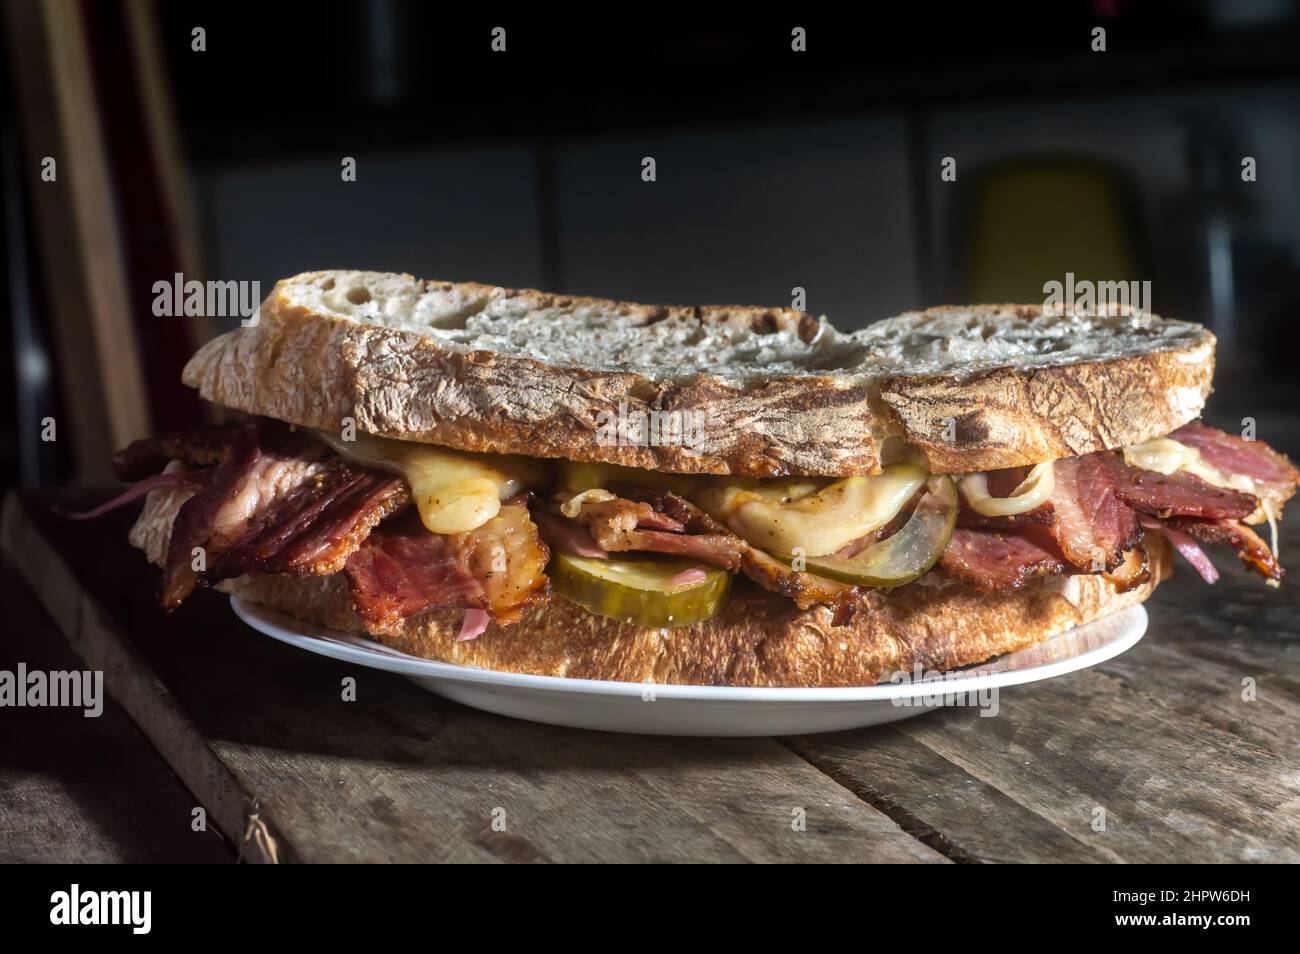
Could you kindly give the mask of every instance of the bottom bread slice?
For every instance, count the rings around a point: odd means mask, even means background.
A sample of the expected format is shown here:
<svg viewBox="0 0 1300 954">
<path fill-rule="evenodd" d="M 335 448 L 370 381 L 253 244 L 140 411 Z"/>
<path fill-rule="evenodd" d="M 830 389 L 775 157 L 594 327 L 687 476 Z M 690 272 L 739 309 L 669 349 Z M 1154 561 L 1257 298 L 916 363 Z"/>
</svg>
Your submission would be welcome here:
<svg viewBox="0 0 1300 954">
<path fill-rule="evenodd" d="M 738 581 L 721 613 L 704 623 L 669 629 L 651 629 L 596 615 L 557 595 L 508 628 L 492 625 L 476 639 L 457 643 L 463 610 L 437 610 L 406 619 L 394 632 L 369 637 L 413 656 L 502 671 L 617 681 L 767 687 L 817 687 L 870 685 L 898 670 L 946 671 L 1019 649 L 1145 600 L 1171 571 L 1172 556 L 1162 537 L 1149 533 L 1146 542 L 1151 573 L 1149 581 L 1123 594 L 1100 575 L 1044 576 L 1017 589 L 990 593 L 933 572 L 902 588 L 870 590 L 849 626 L 832 626 L 832 610 L 820 606 L 801 612 L 787 599 Z M 222 582 L 217 588 L 296 618 L 346 633 L 365 634 L 342 573 L 328 576 L 248 576 Z M 129 537 L 156 564 L 161 564 L 175 514 L 188 492 L 154 491 Z"/>
<path fill-rule="evenodd" d="M 739 588 L 720 614 L 701 624 L 669 629 L 650 629 L 595 615 L 560 596 L 532 610 L 515 627 L 492 626 L 473 641 L 457 642 L 462 610 L 435 611 L 408 619 L 394 632 L 370 637 L 409 655 L 502 671 L 606 680 L 703 685 L 812 687 L 870 685 L 896 670 L 944 671 L 1013 651 L 1145 600 L 1169 571 L 1169 551 L 1159 538 L 1150 545 L 1152 580 L 1124 594 L 1099 576 L 1044 576 L 1012 592 L 988 593 L 932 573 L 905 588 L 872 591 L 850 625 L 831 626 L 831 611 L 823 606 L 800 612 L 789 601 L 764 591 Z M 351 605 L 347 581 L 338 574 L 326 577 L 259 576 L 226 581 L 219 588 L 285 614 L 344 632 L 365 633 Z"/>
</svg>

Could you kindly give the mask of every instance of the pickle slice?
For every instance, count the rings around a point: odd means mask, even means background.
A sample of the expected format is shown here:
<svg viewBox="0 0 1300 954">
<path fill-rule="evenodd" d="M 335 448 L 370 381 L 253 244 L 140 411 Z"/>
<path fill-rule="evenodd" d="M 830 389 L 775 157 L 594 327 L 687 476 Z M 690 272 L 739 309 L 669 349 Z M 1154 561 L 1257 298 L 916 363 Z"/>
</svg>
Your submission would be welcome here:
<svg viewBox="0 0 1300 954">
<path fill-rule="evenodd" d="M 927 479 L 927 489 L 907 523 L 897 532 L 848 559 L 832 556 L 806 557 L 807 570 L 814 574 L 847 583 L 877 587 L 895 587 L 914 581 L 933 566 L 941 556 L 953 532 L 958 510 L 958 498 L 955 484 L 949 476 L 938 476 Z"/>
<path fill-rule="evenodd" d="M 547 570 L 556 592 L 596 614 L 647 627 L 662 628 L 692 624 L 712 617 L 720 609 L 730 586 L 730 574 L 724 570 L 687 561 L 642 557 L 598 559 L 557 552 Z M 689 568 L 702 570 L 705 577 L 702 581 L 673 585 L 671 581 Z"/>
</svg>

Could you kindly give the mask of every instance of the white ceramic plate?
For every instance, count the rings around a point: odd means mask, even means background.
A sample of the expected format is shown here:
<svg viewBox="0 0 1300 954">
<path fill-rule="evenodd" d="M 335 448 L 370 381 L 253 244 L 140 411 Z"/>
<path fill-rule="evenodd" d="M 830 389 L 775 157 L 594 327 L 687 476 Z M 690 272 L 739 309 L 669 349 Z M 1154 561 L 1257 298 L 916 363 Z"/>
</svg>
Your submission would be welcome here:
<svg viewBox="0 0 1300 954">
<path fill-rule="evenodd" d="M 432 692 L 475 708 L 527 720 L 587 729 L 652 734 L 704 736 L 760 736 L 806 734 L 870 726 L 907 718 L 946 704 L 976 706 L 991 714 L 1001 707 L 1000 688 L 1046 679 L 1090 667 L 1126 651 L 1141 639 L 1149 621 L 1145 609 L 1138 605 L 981 665 L 938 676 L 934 674 L 857 688 L 754 688 L 642 684 L 507 673 L 443 663 L 410 656 L 365 639 L 332 632 L 232 596 L 233 611 L 248 625 L 283 642 L 349 663 L 402 674 Z"/>
</svg>

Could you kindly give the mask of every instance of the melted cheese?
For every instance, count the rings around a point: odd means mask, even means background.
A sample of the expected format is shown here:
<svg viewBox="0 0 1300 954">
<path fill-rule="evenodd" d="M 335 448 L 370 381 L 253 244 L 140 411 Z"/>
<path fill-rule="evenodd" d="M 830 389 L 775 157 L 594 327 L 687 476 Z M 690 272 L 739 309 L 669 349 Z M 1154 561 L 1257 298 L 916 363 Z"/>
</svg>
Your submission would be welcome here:
<svg viewBox="0 0 1300 954">
<path fill-rule="evenodd" d="M 386 439 L 358 432 L 354 441 L 345 441 L 334 435 L 319 431 L 318 435 L 338 454 L 348 460 L 403 476 L 407 481 L 424 526 L 433 533 L 458 534 L 474 530 L 499 514 L 501 501 L 539 482 L 539 470 L 535 462 L 520 457 L 460 452 L 432 445 Z"/>
<path fill-rule="evenodd" d="M 806 478 L 760 481 L 731 481 L 715 483 L 695 497 L 698 504 L 756 547 L 787 555 L 800 549 L 808 556 L 829 555 L 890 522 L 925 483 L 928 474 L 924 469 L 910 465 L 894 465 L 873 477 L 855 476 L 827 483 Z"/>
<path fill-rule="evenodd" d="M 1123 448 L 1124 461 L 1130 466 L 1167 475 L 1181 469 L 1217 487 L 1241 491 L 1262 500 L 1262 496 L 1255 480 L 1247 475 L 1227 473 L 1203 460 L 1198 449 L 1169 438 L 1159 438 Z"/>
<path fill-rule="evenodd" d="M 617 499 L 616 495 L 609 491 L 602 488 L 591 488 L 573 495 L 562 492 L 556 495 L 556 499 L 560 502 L 560 510 L 563 515 L 570 518 L 576 518 L 581 512 L 582 504 L 587 503 L 599 503 Z"/>
<path fill-rule="evenodd" d="M 1170 438 L 1153 439 L 1123 448 L 1123 456 L 1126 464 L 1135 468 L 1167 475 L 1171 474 L 1195 460 L 1199 459 L 1199 451 Z"/>
<path fill-rule="evenodd" d="M 1263 512 L 1270 527 L 1271 543 L 1271 550 L 1275 557 L 1278 553 L 1279 537 L 1277 515 L 1268 501 L 1260 498 L 1260 508 Z M 1265 582 L 1272 587 L 1277 589 L 1280 585 L 1280 581 L 1270 578 Z"/>
</svg>

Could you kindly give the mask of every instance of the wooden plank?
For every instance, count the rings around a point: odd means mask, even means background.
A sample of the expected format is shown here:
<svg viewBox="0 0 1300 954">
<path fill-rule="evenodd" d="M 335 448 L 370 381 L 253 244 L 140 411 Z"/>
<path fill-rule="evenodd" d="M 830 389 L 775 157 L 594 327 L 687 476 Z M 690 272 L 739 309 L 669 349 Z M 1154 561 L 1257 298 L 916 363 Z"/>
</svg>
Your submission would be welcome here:
<svg viewBox="0 0 1300 954">
<path fill-rule="evenodd" d="M 128 641 L 117 639 L 112 624 L 99 605 L 85 595 L 69 572 L 57 549 L 46 543 L 25 516 L 16 492 L 9 493 L 0 520 L 0 549 L 40 601 L 72 648 L 89 668 L 103 670 L 106 688 L 138 726 L 145 730 L 146 736 L 207 811 L 210 821 L 237 846 L 241 860 L 259 862 L 275 860 L 265 842 L 247 837 L 250 818 L 257 814 L 255 801 L 240 790 L 221 761 L 203 743 L 174 698 Z M 92 545 L 86 555 L 99 567 L 107 567 L 108 552 Z M 274 831 L 267 835 L 274 842 Z"/>
<path fill-rule="evenodd" d="M 5 6 L 7 31 L 24 131 L 25 165 L 42 252 L 42 262 L 64 368 L 64 399 L 74 418 L 75 455 L 79 473 L 93 477 L 108 477 L 108 454 L 129 440 L 148 434 L 150 428 L 135 340 L 106 154 L 95 108 L 95 91 L 88 66 L 79 4 L 66 0 L 43 3 L 20 0 Z M 45 183 L 39 176 L 45 155 L 57 161 L 57 180 Z"/>
<path fill-rule="evenodd" d="M 890 819 L 773 740 L 666 739 L 583 732 L 516 721 L 477 712 L 434 697 L 397 676 L 343 665 L 269 640 L 238 623 L 219 593 L 200 593 L 168 619 L 153 605 L 157 574 L 124 542 L 129 516 L 111 516 L 93 524 L 71 524 L 48 515 L 40 499 L 11 495 L 5 503 L 2 542 L 79 653 L 104 661 L 111 690 L 227 833 L 240 841 L 254 813 L 266 828 L 265 853 L 281 861 L 946 861 L 945 856 L 908 835 Z M 343 702 L 340 682 L 349 675 L 357 680 L 357 701 Z M 806 812 L 806 831 L 794 830 L 795 809 Z"/>
<path fill-rule="evenodd" d="M 79 708 L 12 708 L 3 711 L 4 732 L 0 734 L 0 863 L 125 863 L 230 862 L 235 856 L 213 826 L 196 832 L 191 824 L 195 800 L 117 705 L 108 699 L 100 716 L 87 719 Z M 70 671 L 85 668 L 9 566 L 0 573 L 0 637 L 0 670 L 15 673 L 22 662 L 29 671 Z"/>
<path fill-rule="evenodd" d="M 992 784 L 893 725 L 875 729 L 782 740 L 795 752 L 887 814 L 918 839 L 960 863 L 992 862 L 1007 863 L 1044 862 L 1096 863 L 1110 859 L 1052 821 L 1031 810 Z M 947 712 L 918 717 L 925 721 L 946 718 Z M 974 724 L 976 733 L 985 727 Z M 976 723 L 993 721 L 975 718 Z"/>
<path fill-rule="evenodd" d="M 148 143 L 159 178 L 159 190 L 174 231 L 173 239 L 180 269 L 185 275 L 197 277 L 205 273 L 198 215 L 193 188 L 185 161 L 158 20 L 158 6 L 148 0 L 125 0 L 124 9 L 145 125 L 149 132 Z M 196 349 L 217 333 L 217 325 L 210 315 L 191 318 L 188 325 Z"/>
<path fill-rule="evenodd" d="M 1152 599 L 1150 632 L 1134 650 L 1093 670 L 1003 692 L 997 717 L 980 719 L 972 710 L 953 710 L 880 730 L 788 740 L 792 749 L 901 821 L 906 828 L 958 860 L 1182 862 L 1300 861 L 1300 775 L 1296 771 L 1297 740 L 1300 736 L 1300 594 L 1292 584 L 1275 591 L 1226 562 L 1223 580 L 1212 590 L 1185 568 Z M 1300 541 L 1300 525 L 1287 528 L 1281 551 L 1294 554 Z M 1258 700 L 1242 699 L 1242 678 L 1257 680 Z M 1106 810 L 1106 831 L 1093 830 L 1095 809 Z"/>
<path fill-rule="evenodd" d="M 1277 590 L 1266 586 L 1232 557 L 1219 550 L 1214 553 L 1223 575 L 1216 586 L 1207 586 L 1188 568 L 1159 589 L 1152 602 L 1152 633 L 1160 638 L 1144 640 L 1142 655 L 1126 654 L 1104 664 L 1101 670 L 1136 687 L 1167 708 L 1207 721 L 1225 731 L 1294 758 L 1300 748 L 1300 589 L 1292 575 Z M 1300 544 L 1300 520 L 1282 524 L 1280 546 L 1284 564 L 1291 562 L 1294 575 Z M 1245 679 L 1253 680 L 1256 699 L 1248 703 L 1243 697 Z"/>
<path fill-rule="evenodd" d="M 192 203 L 184 191 L 183 173 L 166 90 L 166 63 L 162 61 L 155 33 L 156 3 L 109 0 L 82 7 L 92 81 L 95 87 L 108 165 L 113 171 L 119 217 L 120 242 L 142 370 L 144 390 L 156 431 L 188 427 L 203 417 L 204 409 L 195 392 L 181 384 L 177 371 L 214 327 L 210 318 L 188 317 L 159 318 L 153 314 L 154 286 L 162 278 L 169 284 L 177 273 L 190 280 L 203 275 L 198 265 Z M 204 55 L 190 52 L 186 38 L 182 56 Z"/>
</svg>

